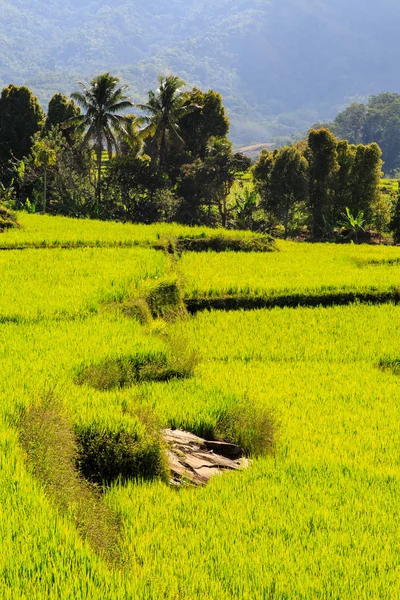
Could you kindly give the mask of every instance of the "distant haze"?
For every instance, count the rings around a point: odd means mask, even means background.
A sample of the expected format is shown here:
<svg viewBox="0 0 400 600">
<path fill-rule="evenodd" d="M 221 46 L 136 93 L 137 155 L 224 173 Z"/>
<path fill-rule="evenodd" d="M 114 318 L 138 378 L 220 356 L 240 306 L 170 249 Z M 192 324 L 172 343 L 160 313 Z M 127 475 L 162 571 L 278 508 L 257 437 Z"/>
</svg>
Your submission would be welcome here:
<svg viewBox="0 0 400 600">
<path fill-rule="evenodd" d="M 55 91 L 68 93 L 75 89 L 77 79 L 87 79 L 96 74 L 108 70 L 119 75 L 123 81 L 130 84 L 132 100 L 142 99 L 146 91 L 155 87 L 157 75 L 172 72 L 184 78 L 190 86 L 215 89 L 222 93 L 232 124 L 231 137 L 236 143 L 247 144 L 268 141 L 276 136 L 286 136 L 305 129 L 318 120 L 330 119 L 347 104 L 384 90 L 400 91 L 399 69 L 400 59 L 400 4 L 395 0 L 291 0 L 115 0 L 111 3 L 104 0 L 20 0 L 0 1 L 0 87 L 13 83 L 29 85 L 44 105 Z"/>
</svg>

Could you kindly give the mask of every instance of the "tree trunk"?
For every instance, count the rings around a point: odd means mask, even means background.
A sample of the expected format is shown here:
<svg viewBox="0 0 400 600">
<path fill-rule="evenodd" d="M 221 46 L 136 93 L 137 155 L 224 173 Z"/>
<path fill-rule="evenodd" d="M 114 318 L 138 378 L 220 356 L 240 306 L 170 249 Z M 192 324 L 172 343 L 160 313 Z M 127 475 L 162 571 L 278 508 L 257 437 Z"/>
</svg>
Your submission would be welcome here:
<svg viewBox="0 0 400 600">
<path fill-rule="evenodd" d="M 223 201 L 223 210 L 222 221 L 222 225 L 225 229 L 226 228 L 227 220 L 227 207 L 226 196 L 224 196 Z"/>
<path fill-rule="evenodd" d="M 101 174 L 102 164 L 102 150 L 101 146 L 96 150 L 97 158 L 97 176 L 96 199 L 96 204 L 95 215 L 98 219 L 99 215 L 100 206 L 101 198 L 101 180 L 102 172 Z"/>
<path fill-rule="evenodd" d="M 47 193 L 47 169 L 45 165 L 44 172 L 44 193 L 43 210 L 43 214 L 47 213 L 46 212 Z"/>
<path fill-rule="evenodd" d="M 217 201 L 218 205 L 218 209 L 221 221 L 221 223 L 222 227 L 225 227 L 225 215 L 223 201 L 219 196 Z"/>
<path fill-rule="evenodd" d="M 289 213 L 290 212 L 286 211 L 284 217 L 284 239 L 286 240 L 288 236 L 288 229 L 289 217 Z"/>
<path fill-rule="evenodd" d="M 165 165 L 166 159 L 166 132 L 164 128 L 162 131 L 160 144 L 159 161 L 159 166 L 161 170 Z"/>
</svg>

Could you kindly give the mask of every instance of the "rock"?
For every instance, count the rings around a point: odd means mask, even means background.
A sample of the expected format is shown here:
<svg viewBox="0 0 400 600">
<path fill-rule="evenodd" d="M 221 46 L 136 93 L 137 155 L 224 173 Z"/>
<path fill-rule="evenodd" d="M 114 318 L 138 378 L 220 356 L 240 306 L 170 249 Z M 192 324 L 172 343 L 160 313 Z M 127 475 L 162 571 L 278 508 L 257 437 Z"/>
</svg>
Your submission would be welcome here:
<svg viewBox="0 0 400 600">
<path fill-rule="evenodd" d="M 243 449 L 238 446 L 237 445 L 220 441 L 205 441 L 206 448 L 224 456 L 234 458 L 241 458 L 244 454 Z"/>
<path fill-rule="evenodd" d="M 240 446 L 220 441 L 208 441 L 183 430 L 168 430 L 163 431 L 163 437 L 167 447 L 167 457 L 171 474 L 171 483 L 178 486 L 187 483 L 194 485 L 205 485 L 215 475 L 228 471 L 240 470 L 249 466 L 250 461 L 243 457 L 244 453 Z"/>
</svg>

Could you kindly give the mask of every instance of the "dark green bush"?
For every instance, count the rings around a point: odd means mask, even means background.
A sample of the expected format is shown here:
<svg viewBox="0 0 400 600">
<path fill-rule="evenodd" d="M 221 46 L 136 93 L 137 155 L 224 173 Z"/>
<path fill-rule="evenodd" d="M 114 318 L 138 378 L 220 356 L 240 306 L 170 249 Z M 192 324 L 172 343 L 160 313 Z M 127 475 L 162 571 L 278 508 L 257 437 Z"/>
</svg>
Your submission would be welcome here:
<svg viewBox="0 0 400 600">
<path fill-rule="evenodd" d="M 215 235 L 211 236 L 203 236 L 195 238 L 189 237 L 182 237 L 177 239 L 175 245 L 176 249 L 180 252 L 184 251 L 201 252 L 207 251 L 222 252 L 228 251 L 245 252 L 271 252 L 277 249 L 273 238 L 267 235 L 248 237 L 242 237 L 223 235 Z"/>
<path fill-rule="evenodd" d="M 77 442 L 77 466 L 82 475 L 89 481 L 101 485 L 109 485 L 117 480 L 124 481 L 135 479 L 151 479 L 157 477 L 166 478 L 166 461 L 160 433 L 147 427 L 144 435 L 138 432 L 125 430 L 114 431 L 101 424 L 93 424 L 74 428 Z"/>
<path fill-rule="evenodd" d="M 390 371 L 394 374 L 396 375 L 400 375 L 400 358 L 396 358 L 394 359 L 386 357 L 379 361 L 379 366 L 382 370 L 386 371 Z"/>
<path fill-rule="evenodd" d="M 159 280 L 146 292 L 145 299 L 149 307 L 151 313 L 154 318 L 174 318 L 179 316 L 184 310 L 183 298 L 179 283 L 175 278 Z"/>
</svg>

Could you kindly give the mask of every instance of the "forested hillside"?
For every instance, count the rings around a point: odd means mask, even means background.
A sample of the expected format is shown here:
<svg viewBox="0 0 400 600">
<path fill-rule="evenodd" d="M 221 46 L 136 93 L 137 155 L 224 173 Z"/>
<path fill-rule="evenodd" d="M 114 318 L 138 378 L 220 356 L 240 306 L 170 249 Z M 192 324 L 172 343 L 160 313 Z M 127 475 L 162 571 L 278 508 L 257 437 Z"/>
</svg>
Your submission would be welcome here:
<svg viewBox="0 0 400 600">
<path fill-rule="evenodd" d="M 382 150 L 385 173 L 397 176 L 400 168 L 400 94 L 392 93 L 382 93 L 375 96 L 371 96 L 366 104 L 360 103 L 353 103 L 343 111 L 337 115 L 333 122 L 326 124 L 338 137 L 348 140 L 351 144 L 368 144 L 372 142 L 377 142 Z"/>
<path fill-rule="evenodd" d="M 400 59 L 398 32 L 400 21 L 400 5 L 394 0 L 381 0 L 378 11 L 374 0 L 364 0 L 362 7 L 354 0 L 329 3 L 318 0 L 209 0 L 117 0 L 111 4 L 103 0 L 68 0 L 64 2 L 28 0 L 0 0 L 0 86 L 12 83 L 30 85 L 44 104 L 56 90 L 67 93 L 74 89 L 76 78 L 89 78 L 100 71 L 111 70 L 130 84 L 133 100 L 141 97 L 154 86 L 156 75 L 170 71 L 179 74 L 192 85 L 211 87 L 222 93 L 232 121 L 232 139 L 239 142 L 264 141 L 272 136 L 285 135 L 306 128 L 317 120 L 332 118 L 337 111 L 355 99 L 389 89 L 396 91 L 395 73 Z"/>
</svg>

